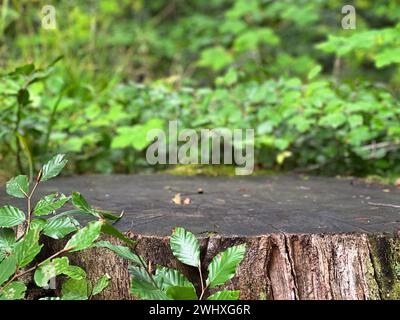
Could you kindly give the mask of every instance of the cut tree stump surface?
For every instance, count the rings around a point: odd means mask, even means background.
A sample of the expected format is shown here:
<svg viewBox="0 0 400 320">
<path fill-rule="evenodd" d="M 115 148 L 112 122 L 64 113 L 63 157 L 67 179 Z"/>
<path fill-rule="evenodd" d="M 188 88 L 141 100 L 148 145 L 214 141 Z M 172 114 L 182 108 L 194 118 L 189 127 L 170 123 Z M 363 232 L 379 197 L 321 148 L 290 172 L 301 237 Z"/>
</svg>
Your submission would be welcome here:
<svg viewBox="0 0 400 320">
<path fill-rule="evenodd" d="M 115 225 L 129 237 L 137 242 L 135 252 L 145 257 L 151 271 L 158 265 L 175 268 L 179 270 L 194 283 L 199 293 L 200 285 L 198 269 L 181 264 L 173 255 L 169 246 L 169 236 L 174 226 L 182 226 L 198 235 L 200 240 L 203 273 L 206 277 L 208 264 L 215 255 L 233 245 L 246 244 L 246 254 L 234 277 L 221 287 L 225 290 L 240 290 L 240 299 L 400 299 L 400 240 L 397 232 L 400 226 L 400 209 L 394 207 L 370 205 L 374 203 L 400 205 L 399 189 L 378 184 L 370 185 L 358 180 L 312 177 L 308 179 L 298 176 L 214 177 L 188 177 L 161 175 L 115 175 L 111 176 L 84 176 L 56 179 L 43 184 L 36 199 L 41 195 L 57 192 L 69 194 L 73 191 L 80 191 L 94 207 L 117 212 L 125 211 L 124 217 Z M 127 262 L 104 248 L 91 248 L 78 253 L 69 254 L 71 262 L 82 267 L 87 271 L 89 279 L 94 282 L 107 272 L 112 278 L 109 287 L 97 299 L 132 299 Z M 46 256 L 53 254 L 64 247 L 65 241 L 46 241 Z M 3 191 L 0 195 L 0 205 L 12 203 L 23 207 L 25 202 L 8 198 Z M 189 197 L 192 203 L 179 205 L 170 201 L 179 192 L 182 200 Z M 102 237 L 118 244 L 123 244 L 119 241 L 106 236 Z M 206 297 L 216 291 L 214 287 L 206 293 Z M 204 193 L 197 193 L 200 187 Z"/>
<path fill-rule="evenodd" d="M 290 233 L 336 233 L 345 232 L 384 233 L 397 231 L 400 226 L 400 209 L 373 205 L 368 203 L 400 204 L 400 192 L 394 188 L 375 184 L 369 185 L 357 180 L 314 177 L 307 179 L 297 176 L 214 177 L 189 177 L 162 175 L 115 175 L 111 176 L 81 176 L 61 178 L 44 183 L 37 194 L 42 195 L 58 191 L 68 194 L 75 190 L 81 192 L 93 206 L 117 212 L 124 211 L 124 216 L 116 225 L 121 231 L 133 231 L 140 234 L 166 236 L 170 234 L 173 227 L 182 225 L 195 233 L 216 233 L 222 235 L 230 235 L 253 236 L 279 232 Z M 175 205 L 171 200 L 179 192 L 182 199 L 190 197 L 191 203 L 187 205 Z M 23 203 L 7 198 L 3 189 L 0 195 L 0 204 L 13 203 L 25 205 Z M 202 194 L 198 193 L 199 187 L 203 190 Z"/>
</svg>

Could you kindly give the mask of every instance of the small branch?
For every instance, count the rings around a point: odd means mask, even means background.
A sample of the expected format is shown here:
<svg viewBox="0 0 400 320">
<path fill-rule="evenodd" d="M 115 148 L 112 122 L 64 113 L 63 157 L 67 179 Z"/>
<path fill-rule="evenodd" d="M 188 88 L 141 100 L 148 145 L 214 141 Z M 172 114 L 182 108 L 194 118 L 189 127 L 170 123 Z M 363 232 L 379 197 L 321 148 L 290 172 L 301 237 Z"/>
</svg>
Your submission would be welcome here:
<svg viewBox="0 0 400 320">
<path fill-rule="evenodd" d="M 396 149 L 397 149 L 400 144 L 400 142 L 399 141 L 395 142 L 385 141 L 386 142 L 374 143 L 361 147 L 365 150 L 374 150 L 383 148 Z"/>
<path fill-rule="evenodd" d="M 400 205 L 388 204 L 380 203 L 368 202 L 369 205 L 376 206 L 388 207 L 395 208 L 399 208 L 400 210 Z"/>
<path fill-rule="evenodd" d="M 200 296 L 199 300 L 203 300 L 202 299 L 207 288 L 207 286 L 204 286 L 203 275 L 202 277 L 201 263 L 198 268 L 200 277 L 202 291 Z"/>
<path fill-rule="evenodd" d="M 148 268 L 148 266 L 146 266 L 146 264 L 143 260 L 141 256 L 136 252 L 135 248 L 132 248 L 132 251 L 136 254 L 139 259 L 140 262 L 142 266 L 146 272 L 157 289 L 160 289 L 155 280 L 153 275 Z"/>
<path fill-rule="evenodd" d="M 36 190 L 40 182 L 41 173 L 40 171 L 37 177 L 33 188 L 32 189 L 27 198 L 28 216 L 28 220 L 27 227 L 25 231 L 25 234 L 29 230 L 32 219 L 32 214 L 31 201 L 32 197 Z"/>
<path fill-rule="evenodd" d="M 20 103 L 17 103 L 17 113 L 14 132 L 15 136 L 16 150 L 16 157 L 17 167 L 21 174 L 23 173 L 23 170 L 21 156 L 21 148 L 18 136 L 18 133 L 20 129 L 20 125 L 22 114 L 21 107 Z"/>
</svg>

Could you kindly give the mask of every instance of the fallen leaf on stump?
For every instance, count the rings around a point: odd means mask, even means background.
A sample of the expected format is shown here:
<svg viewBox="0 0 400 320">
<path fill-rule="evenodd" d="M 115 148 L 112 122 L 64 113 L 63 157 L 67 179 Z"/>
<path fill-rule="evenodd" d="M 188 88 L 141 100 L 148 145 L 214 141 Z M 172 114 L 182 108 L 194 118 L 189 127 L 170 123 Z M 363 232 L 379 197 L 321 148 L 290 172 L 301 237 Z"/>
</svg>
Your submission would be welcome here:
<svg viewBox="0 0 400 320">
<path fill-rule="evenodd" d="M 172 203 L 179 205 L 189 205 L 191 203 L 191 199 L 187 197 L 187 198 L 182 199 L 181 194 L 179 193 L 177 193 L 171 200 Z"/>
<path fill-rule="evenodd" d="M 179 193 L 177 193 L 171 200 L 172 203 L 180 205 L 181 204 L 182 204 L 181 194 Z"/>
</svg>

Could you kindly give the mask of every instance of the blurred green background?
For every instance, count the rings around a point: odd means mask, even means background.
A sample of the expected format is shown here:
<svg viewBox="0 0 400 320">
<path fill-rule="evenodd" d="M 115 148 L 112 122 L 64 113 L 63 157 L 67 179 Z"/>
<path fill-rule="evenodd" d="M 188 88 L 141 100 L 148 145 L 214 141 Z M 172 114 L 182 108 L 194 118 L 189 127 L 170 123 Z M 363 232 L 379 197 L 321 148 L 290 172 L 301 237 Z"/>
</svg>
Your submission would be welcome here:
<svg viewBox="0 0 400 320">
<path fill-rule="evenodd" d="M 70 173 L 91 173 L 136 172 L 150 169 L 145 158 L 147 131 L 152 128 L 166 128 L 168 120 L 178 119 L 182 128 L 254 128 L 256 133 L 255 147 L 257 168 L 278 172 L 293 171 L 312 174 L 396 177 L 400 172 L 400 105 L 399 101 L 400 67 L 400 5 L 398 0 L 373 1 L 303 0 L 284 1 L 260 0 L 109 0 L 67 1 L 1 0 L 0 11 L 0 171 L 5 177 L 19 172 L 29 173 L 55 153 L 68 153 Z M 57 27 L 54 31 L 42 28 L 42 7 L 49 4 L 55 6 Z M 343 30 L 341 8 L 350 3 L 356 8 L 356 29 Z"/>
</svg>

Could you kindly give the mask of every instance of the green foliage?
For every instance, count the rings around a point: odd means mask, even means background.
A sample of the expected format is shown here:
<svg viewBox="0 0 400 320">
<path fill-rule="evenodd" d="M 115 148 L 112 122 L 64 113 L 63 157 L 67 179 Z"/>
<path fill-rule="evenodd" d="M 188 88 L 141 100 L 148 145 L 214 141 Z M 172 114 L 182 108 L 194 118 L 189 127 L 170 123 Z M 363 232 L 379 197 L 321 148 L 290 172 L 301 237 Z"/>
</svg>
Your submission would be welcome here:
<svg viewBox="0 0 400 320">
<path fill-rule="evenodd" d="M 119 2 L 111 0 L 96 6 L 86 3 L 71 5 L 64 1 L 56 1 L 58 28 L 49 32 L 33 21 L 38 21 L 39 3 L 23 0 L 17 2 L 8 1 L 1 9 L 0 32 L 5 40 L 1 43 L 0 58 L 6 70 L 0 83 L 0 151 L 3 157 L 0 168 L 8 172 L 26 173 L 31 179 L 33 170 L 51 154 L 68 153 L 71 161 L 68 170 L 78 173 L 130 173 L 148 167 L 145 157 L 147 131 L 155 128 L 166 129 L 167 121 L 179 119 L 181 128 L 256 128 L 256 167 L 281 171 L 292 170 L 308 171 L 319 174 L 335 174 L 374 175 L 400 172 L 398 149 L 400 137 L 397 127 L 399 105 L 397 89 L 400 80 L 399 47 L 399 11 L 396 0 L 388 0 L 383 3 L 370 0 L 356 1 L 356 30 L 340 29 L 342 3 L 336 0 L 306 1 L 222 0 L 165 3 L 165 1 L 147 2 L 140 0 Z M 24 197 L 17 185 L 15 192 Z"/>
<path fill-rule="evenodd" d="M 3 288 L 2 292 L 0 294 L 0 300 L 20 300 L 24 298 L 27 288 L 25 284 L 23 282 L 15 281 L 9 284 Z"/>
<path fill-rule="evenodd" d="M 246 250 L 245 245 L 240 245 L 229 248 L 224 252 L 219 254 L 213 258 L 208 268 L 208 278 L 206 283 L 212 288 L 222 284 L 231 279 L 235 275 L 237 265 L 241 262 L 244 256 Z"/>
<path fill-rule="evenodd" d="M 107 274 L 106 274 L 99 278 L 94 287 L 92 293 L 93 296 L 99 294 L 105 290 L 109 284 L 111 277 Z"/>
<path fill-rule="evenodd" d="M 79 267 L 71 265 L 68 258 L 62 255 L 68 252 L 74 252 L 83 250 L 93 245 L 102 232 L 103 227 L 108 224 L 105 216 L 116 221 L 117 217 L 108 212 L 97 211 L 89 205 L 83 197 L 79 195 L 80 202 L 75 206 L 75 212 L 87 214 L 99 220 L 90 222 L 85 226 L 81 228 L 79 222 L 70 214 L 71 210 L 58 213 L 61 208 L 71 201 L 72 197 L 58 194 L 50 194 L 37 201 L 36 206 L 32 206 L 32 198 L 40 183 L 48 180 L 58 175 L 66 163 L 64 156 L 58 155 L 50 160 L 39 172 L 33 187 L 29 188 L 27 176 L 19 176 L 10 180 L 6 185 L 6 190 L 9 195 L 19 198 L 23 195 L 27 202 L 28 211 L 26 216 L 22 210 L 12 206 L 7 205 L 0 209 L 0 300 L 12 300 L 23 299 L 27 289 L 24 283 L 18 281 L 25 274 L 34 272 L 34 280 L 37 286 L 44 288 L 48 286 L 50 280 L 61 275 L 67 278 L 62 288 L 62 299 L 89 299 L 94 295 L 101 293 L 108 285 L 110 277 L 106 274 L 96 282 L 93 289 L 86 277 L 86 272 Z M 46 236 L 55 239 L 62 239 L 73 232 L 73 234 L 63 249 L 39 263 L 37 258 L 42 250 L 41 237 Z M 12 227 L 21 226 L 22 234 L 18 239 Z M 107 230 L 120 237 L 119 231 L 111 226 Z M 82 203 L 85 203 L 90 212 L 82 211 Z M 26 67 L 18 71 L 24 73 L 29 72 L 30 68 Z M 36 216 L 48 216 L 48 219 L 33 218 Z"/>
<path fill-rule="evenodd" d="M 112 251 L 122 258 L 127 260 L 131 263 L 133 263 L 137 265 L 141 265 L 141 261 L 139 257 L 135 254 L 127 247 L 113 244 L 108 241 L 99 241 L 94 244 L 94 247 L 105 248 L 106 248 Z"/>
<path fill-rule="evenodd" d="M 79 225 L 78 221 L 73 218 L 74 217 L 68 216 L 63 216 L 61 217 L 54 217 L 47 220 L 45 225 L 43 229 L 43 234 L 54 239 L 61 239 L 72 232 L 76 231 Z"/>
<path fill-rule="evenodd" d="M 200 267 L 200 248 L 199 243 L 195 236 L 191 233 L 182 228 L 178 227 L 179 228 L 175 228 L 171 237 L 170 242 L 171 249 L 175 257 L 180 261 L 185 264 L 196 267 Z"/>
<path fill-rule="evenodd" d="M 131 265 L 129 268 L 129 272 L 132 276 L 133 280 L 132 281 L 131 289 L 131 293 L 135 296 L 141 299 L 152 300 L 171 300 L 167 295 L 159 286 L 154 280 L 151 275 L 147 273 L 145 268 Z"/>
<path fill-rule="evenodd" d="M 5 206 L 1 208 L 0 209 L 0 227 L 13 227 L 23 223 L 25 220 L 25 214 L 19 209 L 15 207 L 8 205 Z"/>
<path fill-rule="evenodd" d="M 67 161 L 68 160 L 64 159 L 64 155 L 58 155 L 53 158 L 46 164 L 43 166 L 40 178 L 40 182 L 44 182 L 52 178 L 57 176 L 61 172 L 65 165 L 66 165 Z"/>
<path fill-rule="evenodd" d="M 89 283 L 87 279 L 84 278 L 80 279 L 73 279 L 71 278 L 69 279 L 63 283 L 62 288 L 62 300 L 88 300 L 89 296 L 90 283 Z"/>
<path fill-rule="evenodd" d="M 133 246 L 127 247 L 114 245 L 107 241 L 100 241 L 94 244 L 95 247 L 106 248 L 112 251 L 122 258 L 126 259 L 132 264 L 127 268 L 132 277 L 131 288 L 131 293 L 138 298 L 148 300 L 201 300 L 207 292 L 208 288 L 213 288 L 224 283 L 229 280 L 235 275 L 236 269 L 244 257 L 245 253 L 245 245 L 234 246 L 214 257 L 208 268 L 208 278 L 204 284 L 200 256 L 200 248 L 199 243 L 195 236 L 190 232 L 180 227 L 178 227 L 173 230 L 170 240 L 171 251 L 178 260 L 186 265 L 198 268 L 201 281 L 201 290 L 198 296 L 196 288 L 180 271 L 162 266 L 157 266 L 154 274 L 149 271 L 145 258 L 138 256 L 134 251 Z M 207 299 L 216 300 L 237 300 L 239 297 L 239 291 L 219 291 L 211 295 Z"/>
<path fill-rule="evenodd" d="M 24 175 L 20 175 L 8 181 L 6 185 L 6 190 L 7 194 L 11 195 L 11 196 L 19 198 L 25 198 L 25 196 L 28 192 L 29 185 L 28 178 L 28 177 Z"/>
<path fill-rule="evenodd" d="M 225 291 L 220 291 L 213 294 L 214 295 L 209 296 L 207 300 L 238 300 L 240 292 L 238 291 L 233 291 L 223 290 Z"/>
<path fill-rule="evenodd" d="M 72 252 L 79 251 L 83 250 L 91 246 L 94 242 L 100 235 L 103 222 L 101 221 L 92 221 L 85 227 L 81 229 L 75 234 L 71 238 L 67 243 L 64 249 Z"/>
<path fill-rule="evenodd" d="M 6 257 L 0 264 L 0 285 L 4 283 L 7 279 L 8 280 L 11 275 L 13 275 L 16 270 L 17 265 L 17 261 L 15 257 L 16 256 L 10 256 Z"/>
<path fill-rule="evenodd" d="M 39 254 L 43 246 L 39 242 L 40 234 L 42 230 L 45 223 L 43 220 L 33 220 L 31 224 L 24 237 L 18 241 L 16 243 L 14 247 L 14 253 L 17 260 L 18 266 L 22 268 L 26 266 L 33 261 L 35 257 Z"/>
<path fill-rule="evenodd" d="M 62 257 L 44 261 L 36 270 L 34 276 L 34 280 L 36 284 L 40 287 L 46 287 L 50 279 L 54 278 L 57 276 L 62 274 L 70 276 L 72 279 L 79 280 L 83 279 L 87 275 L 81 268 L 81 272 L 77 272 L 76 267 L 71 268 L 68 257 Z"/>
<path fill-rule="evenodd" d="M 167 296 L 174 300 L 196 300 L 198 299 L 196 291 L 193 285 L 182 273 L 177 270 L 167 268 L 158 266 L 154 278 L 156 282 L 161 284 L 162 289 L 166 292 Z"/>
<path fill-rule="evenodd" d="M 62 284 L 62 300 L 89 300 L 90 298 L 103 292 L 107 287 L 111 278 L 107 273 L 98 279 L 94 286 L 84 277 L 80 278 L 82 279 L 70 278 Z"/>
<path fill-rule="evenodd" d="M 0 262 L 6 257 L 11 255 L 15 241 L 15 233 L 12 229 L 0 228 Z"/>
<path fill-rule="evenodd" d="M 67 197 L 63 194 L 59 195 L 60 194 L 52 194 L 47 196 L 46 196 L 39 200 L 34 209 L 33 214 L 37 216 L 39 216 L 48 215 L 53 213 L 58 209 L 65 205 L 69 200 L 69 197 Z"/>
</svg>

